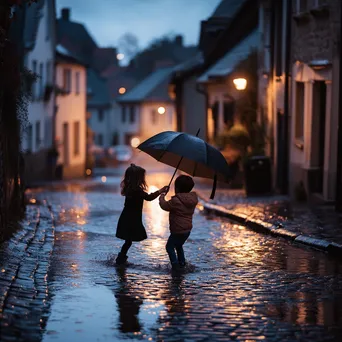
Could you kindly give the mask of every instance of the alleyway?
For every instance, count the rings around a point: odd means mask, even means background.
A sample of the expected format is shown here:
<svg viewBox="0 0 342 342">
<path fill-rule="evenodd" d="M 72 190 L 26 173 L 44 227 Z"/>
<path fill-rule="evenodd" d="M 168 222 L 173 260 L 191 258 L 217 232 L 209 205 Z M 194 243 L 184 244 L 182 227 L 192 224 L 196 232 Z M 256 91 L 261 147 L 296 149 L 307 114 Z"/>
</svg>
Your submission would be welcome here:
<svg viewBox="0 0 342 342">
<path fill-rule="evenodd" d="M 168 233 L 168 215 L 160 210 L 157 201 L 146 204 L 144 217 L 149 239 L 140 244 L 133 245 L 129 255 L 129 264 L 126 269 L 116 270 L 113 260 L 121 244 L 114 236 L 116 225 L 124 199 L 118 194 L 120 177 L 109 177 L 105 179 L 96 178 L 94 182 L 60 186 L 53 189 L 41 189 L 31 195 L 49 201 L 57 218 L 56 239 L 48 283 L 50 296 L 49 317 L 42 341 L 103 341 L 128 340 L 181 341 L 185 340 L 288 341 L 341 341 L 342 334 L 342 264 L 320 252 L 292 245 L 285 241 L 258 234 L 236 224 L 204 216 L 199 207 L 194 219 L 194 230 L 185 248 L 189 266 L 184 274 L 177 276 L 171 274 L 164 246 Z M 167 182 L 169 174 L 151 173 L 148 180 L 151 191 Z"/>
</svg>

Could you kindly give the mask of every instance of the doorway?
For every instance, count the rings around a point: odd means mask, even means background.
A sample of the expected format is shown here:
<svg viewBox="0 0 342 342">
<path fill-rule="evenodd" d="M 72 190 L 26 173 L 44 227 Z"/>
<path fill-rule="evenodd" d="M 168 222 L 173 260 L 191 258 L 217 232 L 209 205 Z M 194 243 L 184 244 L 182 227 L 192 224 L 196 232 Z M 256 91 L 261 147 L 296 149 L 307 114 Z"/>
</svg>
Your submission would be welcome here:
<svg viewBox="0 0 342 342">
<path fill-rule="evenodd" d="M 313 94 L 313 116 L 312 139 L 312 147 L 311 151 L 312 165 L 314 169 L 315 176 L 313 182 L 312 192 L 321 194 L 323 191 L 324 167 L 325 153 L 325 139 L 326 117 L 326 96 L 327 94 L 325 81 L 315 81 L 314 85 Z"/>
</svg>

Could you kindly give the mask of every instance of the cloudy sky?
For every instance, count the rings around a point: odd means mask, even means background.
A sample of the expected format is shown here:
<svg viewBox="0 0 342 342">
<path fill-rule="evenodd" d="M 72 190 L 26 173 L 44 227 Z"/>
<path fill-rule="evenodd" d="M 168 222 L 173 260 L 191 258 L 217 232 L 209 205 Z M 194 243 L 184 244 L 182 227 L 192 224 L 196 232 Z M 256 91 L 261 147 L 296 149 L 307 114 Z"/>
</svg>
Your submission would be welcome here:
<svg viewBox="0 0 342 342">
<path fill-rule="evenodd" d="M 212 13 L 221 0 L 96 0 L 57 0 L 57 6 L 58 16 L 60 16 L 60 10 L 64 7 L 70 7 L 72 20 L 85 23 L 87 27 L 99 45 L 104 46 L 116 45 L 117 41 L 123 34 L 128 32 L 133 33 L 138 37 L 140 47 L 144 47 L 154 38 L 171 33 L 180 33 L 184 35 L 185 44 L 194 44 L 198 42 L 200 20 L 207 19 Z"/>
</svg>

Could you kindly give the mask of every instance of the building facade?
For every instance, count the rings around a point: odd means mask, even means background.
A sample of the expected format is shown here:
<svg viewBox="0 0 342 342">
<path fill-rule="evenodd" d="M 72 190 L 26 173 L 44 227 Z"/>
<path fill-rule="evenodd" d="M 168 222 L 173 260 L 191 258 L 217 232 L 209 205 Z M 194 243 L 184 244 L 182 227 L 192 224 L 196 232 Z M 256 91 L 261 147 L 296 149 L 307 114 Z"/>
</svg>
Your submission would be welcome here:
<svg viewBox="0 0 342 342">
<path fill-rule="evenodd" d="M 292 193 L 301 184 L 309 195 L 325 201 L 335 201 L 336 191 L 337 150 L 338 145 L 339 89 L 340 56 L 339 47 L 340 43 L 341 7 L 341 2 L 334 0 L 322 0 L 302 1 L 298 0 L 293 2 L 292 18 L 293 22 L 291 43 L 292 47 L 291 63 L 292 77 L 292 96 L 291 107 L 292 115 L 290 145 L 290 181 Z"/>
<path fill-rule="evenodd" d="M 63 167 L 63 179 L 80 177 L 84 176 L 85 172 L 86 154 L 86 103 L 87 99 L 86 76 L 86 67 L 74 58 L 63 48 L 57 45 L 56 72 L 56 84 L 58 91 L 58 95 L 56 99 L 57 111 L 55 121 L 55 139 L 59 154 L 57 163 Z"/>
<path fill-rule="evenodd" d="M 53 146 L 53 123 L 55 112 L 55 94 L 53 88 L 55 77 L 55 46 L 56 42 L 55 19 L 55 0 L 44 0 L 33 4 L 26 9 L 25 28 L 24 32 L 25 56 L 25 67 L 37 76 L 36 82 L 32 86 L 32 99 L 28 106 L 28 119 L 29 123 L 22 141 L 22 147 L 25 152 L 26 176 L 28 182 L 47 178 L 47 156 L 48 150 Z"/>
</svg>

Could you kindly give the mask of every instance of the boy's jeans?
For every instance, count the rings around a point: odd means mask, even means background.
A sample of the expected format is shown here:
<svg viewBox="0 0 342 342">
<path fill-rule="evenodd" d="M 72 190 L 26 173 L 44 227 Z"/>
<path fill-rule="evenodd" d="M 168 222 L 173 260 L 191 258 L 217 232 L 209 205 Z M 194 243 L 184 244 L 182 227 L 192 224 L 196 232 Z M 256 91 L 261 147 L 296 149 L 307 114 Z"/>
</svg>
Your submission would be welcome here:
<svg viewBox="0 0 342 342">
<path fill-rule="evenodd" d="M 181 234 L 172 234 L 170 235 L 166 245 L 166 250 L 169 256 L 172 265 L 173 264 L 185 265 L 185 258 L 183 249 L 183 245 L 186 241 L 190 235 L 190 231 L 189 233 Z M 176 256 L 175 250 L 177 251 L 177 255 Z"/>
</svg>

